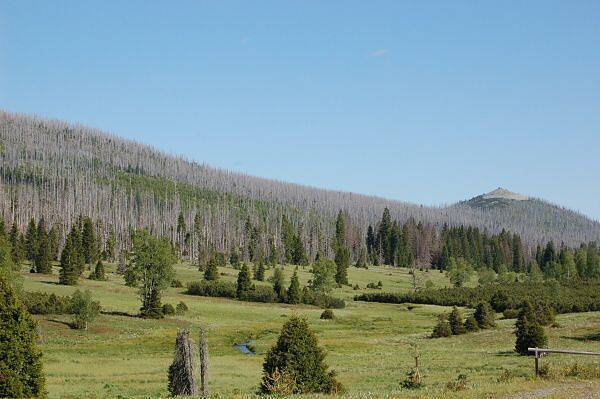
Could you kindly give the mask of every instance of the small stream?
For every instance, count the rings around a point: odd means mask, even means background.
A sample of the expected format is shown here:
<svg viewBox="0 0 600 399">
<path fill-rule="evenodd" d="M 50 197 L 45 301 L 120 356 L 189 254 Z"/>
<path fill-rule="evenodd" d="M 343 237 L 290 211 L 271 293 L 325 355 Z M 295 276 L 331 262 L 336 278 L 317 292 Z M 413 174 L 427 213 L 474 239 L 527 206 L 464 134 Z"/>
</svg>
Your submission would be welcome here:
<svg viewBox="0 0 600 399">
<path fill-rule="evenodd" d="M 239 344 L 234 344 L 233 347 L 242 351 L 242 353 L 252 355 L 255 353 L 247 347 L 252 344 L 252 340 L 247 340 L 249 341 L 245 341 Z"/>
</svg>

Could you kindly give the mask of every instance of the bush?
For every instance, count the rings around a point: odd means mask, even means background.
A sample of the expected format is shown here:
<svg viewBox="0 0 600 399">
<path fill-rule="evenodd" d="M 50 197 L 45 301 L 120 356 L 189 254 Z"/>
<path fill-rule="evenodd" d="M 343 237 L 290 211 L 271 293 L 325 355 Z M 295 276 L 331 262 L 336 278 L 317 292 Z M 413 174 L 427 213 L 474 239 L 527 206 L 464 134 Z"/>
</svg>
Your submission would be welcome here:
<svg viewBox="0 0 600 399">
<path fill-rule="evenodd" d="M 335 318 L 335 316 L 332 310 L 330 309 L 326 309 L 321 313 L 320 318 L 321 319 L 327 320 L 331 320 Z"/>
<path fill-rule="evenodd" d="M 100 312 L 101 308 L 99 302 L 92 300 L 91 293 L 88 289 L 84 292 L 76 290 L 71 298 L 71 312 L 73 315 L 73 322 L 72 324 L 75 329 L 80 329 L 87 330 L 89 323 L 93 322 Z"/>
<path fill-rule="evenodd" d="M 438 317 L 438 321 L 432 333 L 431 337 L 434 338 L 448 337 L 452 335 L 452 331 L 446 315 L 441 313 Z"/>
<path fill-rule="evenodd" d="M 162 307 L 162 313 L 167 316 L 170 316 L 175 314 L 175 309 L 172 304 L 164 303 Z"/>
<path fill-rule="evenodd" d="M 188 306 L 182 301 L 180 301 L 176 306 L 175 310 L 176 314 L 180 314 L 179 315 L 186 313 L 188 310 Z"/>
<path fill-rule="evenodd" d="M 27 292 L 23 297 L 23 302 L 30 314 L 67 314 L 71 312 L 71 298 L 67 296 L 58 296 L 54 294 L 50 294 L 39 292 Z"/>
<path fill-rule="evenodd" d="M 377 282 L 379 283 L 368 283 L 366 286 L 367 288 L 372 289 L 382 289 L 383 285 L 381 281 Z"/>
<path fill-rule="evenodd" d="M 42 368 L 42 354 L 37 345 L 36 329 L 37 323 L 25 310 L 12 287 L 5 278 L 0 278 L 0 396 L 12 398 L 27 398 L 44 396 L 44 389 L 45 381 Z"/>
<path fill-rule="evenodd" d="M 190 295 L 204 296 L 211 297 L 217 297 L 236 298 L 236 284 L 226 281 L 213 281 L 201 280 L 203 281 L 193 282 L 189 283 L 187 289 L 186 293 Z"/>
<path fill-rule="evenodd" d="M 446 388 L 452 391 L 459 391 L 466 390 L 467 388 L 467 376 L 464 374 L 459 374 L 456 380 L 448 382 L 446 385 Z"/>
<path fill-rule="evenodd" d="M 310 330 L 307 320 L 292 316 L 283 326 L 276 344 L 269 350 L 263 365 L 263 377 L 260 389 L 262 393 L 272 394 L 280 390 L 277 385 L 281 375 L 288 375 L 288 391 L 294 394 L 315 393 L 336 393 L 343 390 L 342 386 L 335 378 L 335 373 L 328 370 L 328 366 L 324 363 L 325 353 L 318 345 L 317 336 Z"/>
<path fill-rule="evenodd" d="M 505 319 L 514 319 L 518 317 L 519 311 L 518 309 L 505 309 L 503 313 L 504 320 Z"/>
<path fill-rule="evenodd" d="M 479 330 L 479 326 L 476 319 L 475 319 L 474 315 L 472 315 L 468 317 L 467 318 L 464 325 L 467 332 L 474 332 Z"/>
<path fill-rule="evenodd" d="M 303 291 L 303 296 L 302 300 L 304 304 L 312 305 L 320 307 L 326 309 L 330 308 L 337 309 L 341 309 L 345 308 L 345 303 L 343 299 L 335 298 L 322 293 L 316 293 L 311 290 L 307 289 Z"/>
<path fill-rule="evenodd" d="M 252 290 L 248 291 L 247 296 L 247 300 L 252 302 L 274 303 L 278 301 L 278 297 L 274 289 L 270 286 L 254 286 Z"/>
<path fill-rule="evenodd" d="M 172 279 L 171 282 L 170 286 L 173 288 L 181 288 L 183 287 L 183 283 L 178 279 Z"/>
<path fill-rule="evenodd" d="M 420 374 L 417 369 L 412 369 L 412 370 L 408 372 L 406 378 L 401 383 L 401 387 L 407 389 L 418 389 L 422 388 L 424 384 L 423 384 L 421 375 Z"/>
<path fill-rule="evenodd" d="M 495 326 L 495 315 L 488 302 L 480 302 L 477 306 L 474 315 L 476 321 L 479 328 L 484 329 L 490 328 Z"/>
<path fill-rule="evenodd" d="M 431 304 L 443 306 L 458 306 L 474 308 L 481 302 L 488 302 L 497 313 L 509 308 L 519 308 L 525 299 L 533 303 L 545 303 L 557 313 L 572 313 L 577 312 L 600 311 L 600 292 L 597 288 L 600 284 L 600 279 L 590 279 L 588 280 L 574 280 L 564 281 L 559 284 L 548 284 L 544 282 L 515 282 L 503 284 L 494 283 L 474 288 L 470 287 L 429 289 L 399 294 L 387 293 L 364 293 L 353 298 L 358 301 L 389 303 L 408 303 Z"/>
<path fill-rule="evenodd" d="M 463 322 L 463 318 L 462 314 L 458 308 L 455 305 L 448 318 L 451 330 L 453 335 L 457 335 L 464 334 L 466 331 L 465 326 Z"/>
</svg>

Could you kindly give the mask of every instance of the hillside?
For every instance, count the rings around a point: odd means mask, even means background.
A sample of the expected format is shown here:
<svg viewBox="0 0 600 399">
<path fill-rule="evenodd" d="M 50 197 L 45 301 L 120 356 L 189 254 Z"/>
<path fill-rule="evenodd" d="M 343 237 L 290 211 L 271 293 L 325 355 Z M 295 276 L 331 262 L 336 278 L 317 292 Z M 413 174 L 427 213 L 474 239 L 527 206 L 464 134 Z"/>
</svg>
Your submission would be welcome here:
<svg viewBox="0 0 600 399">
<path fill-rule="evenodd" d="M 279 246 L 281 215 L 286 215 L 300 232 L 310 257 L 320 250 L 329 251 L 335 216 L 341 208 L 346 212 L 350 247 L 362 247 L 367 226 L 376 223 L 386 206 L 394 218 L 403 221 L 412 218 L 439 228 L 445 223 L 452 225 L 473 225 L 494 233 L 504 229 L 520 234 L 528 244 L 549 240 L 575 245 L 585 241 L 600 240 L 600 224 L 572 211 L 535 199 L 517 199 L 504 195 L 482 196 L 447 207 L 429 207 L 370 196 L 321 189 L 266 179 L 214 168 L 164 153 L 150 147 L 79 125 L 0 111 L 0 138 L 1 142 L 0 171 L 0 205 L 6 222 L 16 221 L 22 231 L 31 217 L 44 216 L 47 222 L 62 226 L 63 235 L 76 215 L 83 214 L 92 217 L 106 236 L 112 230 L 120 239 L 116 242 L 125 242 L 130 228 L 145 227 L 156 233 L 177 238 L 177 218 L 181 211 L 189 232 L 192 228 L 220 251 L 245 244 L 247 221 L 256 227 L 265 249 L 271 239 Z"/>
</svg>

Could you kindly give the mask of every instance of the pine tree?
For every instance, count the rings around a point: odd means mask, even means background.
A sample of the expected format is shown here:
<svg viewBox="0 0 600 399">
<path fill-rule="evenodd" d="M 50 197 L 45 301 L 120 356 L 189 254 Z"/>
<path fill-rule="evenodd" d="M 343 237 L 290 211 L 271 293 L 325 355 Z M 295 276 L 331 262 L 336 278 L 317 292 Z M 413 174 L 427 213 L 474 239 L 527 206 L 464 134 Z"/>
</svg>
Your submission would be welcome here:
<svg viewBox="0 0 600 399">
<path fill-rule="evenodd" d="M 269 253 L 268 262 L 271 267 L 273 267 L 277 265 L 279 261 L 279 253 L 275 245 L 274 239 L 270 237 L 269 242 Z"/>
<path fill-rule="evenodd" d="M 66 285 L 76 285 L 78 280 L 79 274 L 77 263 L 77 256 L 73 241 L 73 237 L 70 235 L 67 240 L 61 254 L 60 262 L 59 283 Z"/>
<path fill-rule="evenodd" d="M 7 280 L 0 275 L 0 397 L 13 398 L 24 398 L 43 397 L 45 381 L 42 366 L 42 354 L 37 345 L 36 322 L 27 312 L 20 302 L 16 293 Z"/>
<path fill-rule="evenodd" d="M 247 264 L 243 263 L 237 277 L 237 284 L 236 295 L 238 299 L 243 300 L 247 300 L 248 294 L 252 288 L 252 283 L 250 277 L 250 273 Z"/>
<path fill-rule="evenodd" d="M 448 316 L 444 314 L 440 314 L 438 317 L 438 321 L 432 333 L 432 338 L 437 338 L 448 337 L 452 335 L 452 330 L 448 321 Z"/>
<path fill-rule="evenodd" d="M 93 223 L 91 219 L 86 217 L 83 221 L 83 226 L 81 234 L 82 252 L 84 259 L 84 264 L 92 264 L 97 260 L 98 256 L 98 244 L 96 239 L 96 235 L 94 229 Z"/>
<path fill-rule="evenodd" d="M 90 274 L 89 279 L 93 280 L 104 281 L 106 280 L 106 278 L 104 266 L 101 260 L 98 260 L 95 267 L 94 271 Z"/>
<path fill-rule="evenodd" d="M 265 277 L 265 269 L 264 262 L 260 261 L 259 261 L 257 265 L 255 266 L 254 275 L 254 279 L 258 281 L 264 281 Z"/>
<path fill-rule="evenodd" d="M 280 300 L 282 300 L 285 296 L 285 281 L 283 273 L 281 269 L 282 268 L 277 267 L 274 269 L 274 273 L 272 279 L 273 288 L 277 295 Z"/>
<path fill-rule="evenodd" d="M 474 316 L 475 315 L 471 315 L 467 317 L 464 326 L 467 332 L 474 332 L 480 329 L 477 321 Z"/>
<path fill-rule="evenodd" d="M 22 246 L 21 239 L 22 237 L 19 232 L 18 227 L 15 220 L 15 222 L 13 222 L 10 234 L 11 254 L 12 260 L 16 268 L 20 268 L 22 262 L 24 258 L 24 250 Z"/>
<path fill-rule="evenodd" d="M 234 247 L 231 251 L 229 262 L 231 266 L 235 269 L 239 269 L 240 267 L 240 259 L 239 254 L 236 248 Z"/>
<path fill-rule="evenodd" d="M 55 261 L 59 259 L 59 241 L 57 228 L 54 224 L 50 230 L 48 234 L 48 240 L 50 251 L 50 257 L 52 261 Z"/>
<path fill-rule="evenodd" d="M 455 306 L 454 306 L 448 318 L 451 330 L 453 335 L 457 335 L 464 334 L 466 331 L 463 321 L 463 317 L 461 311 Z"/>
<path fill-rule="evenodd" d="M 299 304 L 301 301 L 301 292 L 300 285 L 298 277 L 297 268 L 296 268 L 292 276 L 291 280 L 290 285 L 287 292 L 287 302 L 291 304 Z"/>
<path fill-rule="evenodd" d="M 52 272 L 50 243 L 49 242 L 48 237 L 45 233 L 41 233 L 38 237 L 37 254 L 34 261 L 34 265 L 36 273 L 51 274 Z M 39 225 L 42 225 L 41 221 Z"/>
<path fill-rule="evenodd" d="M 489 303 L 485 302 L 481 302 L 477 305 L 474 316 L 480 329 L 485 329 L 490 328 L 495 326 L 495 318 L 494 313 Z"/>
<path fill-rule="evenodd" d="M 219 276 L 218 267 L 219 262 L 215 253 L 210 259 L 207 265 L 206 269 L 204 273 L 204 279 L 210 281 L 214 281 L 218 280 Z"/>
<path fill-rule="evenodd" d="M 109 234 L 107 239 L 103 256 L 104 260 L 111 261 L 115 260 L 115 253 L 116 239 L 115 234 L 113 230 L 111 230 Z"/>
<path fill-rule="evenodd" d="M 525 302 L 519 313 L 517 321 L 515 325 L 515 333 L 516 337 L 515 350 L 522 355 L 528 355 L 532 354 L 528 350 L 529 347 L 535 347 L 542 348 L 546 346 L 548 341 L 544 330 L 537 320 L 534 310 L 530 302 Z"/>
<path fill-rule="evenodd" d="M 25 251 L 27 260 L 33 263 L 35 259 L 37 252 L 37 237 L 38 237 L 36 224 L 34 219 L 31 218 L 26 231 L 25 238 Z"/>
<path fill-rule="evenodd" d="M 293 316 L 283 326 L 277 342 L 269 351 L 263 364 L 263 377 L 261 385 L 261 392 L 267 394 L 278 393 L 277 384 L 281 375 L 289 377 L 290 391 L 295 394 L 314 393 L 336 393 L 343 390 L 341 384 L 336 381 L 334 371 L 328 371 L 328 366 L 324 363 L 325 353 L 318 345 L 317 338 L 310 328 L 306 320 Z"/>
</svg>

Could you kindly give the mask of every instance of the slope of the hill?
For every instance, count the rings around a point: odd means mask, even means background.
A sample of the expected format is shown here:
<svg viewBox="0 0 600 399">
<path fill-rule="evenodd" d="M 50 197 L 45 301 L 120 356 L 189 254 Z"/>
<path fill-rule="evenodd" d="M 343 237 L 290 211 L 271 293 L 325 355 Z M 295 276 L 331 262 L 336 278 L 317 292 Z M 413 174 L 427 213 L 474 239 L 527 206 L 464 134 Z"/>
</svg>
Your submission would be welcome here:
<svg viewBox="0 0 600 399">
<path fill-rule="evenodd" d="M 214 168 L 161 152 L 146 145 L 126 140 L 83 126 L 0 111 L 0 204 L 5 220 L 11 222 L 14 218 L 23 230 L 30 217 L 43 215 L 51 223 L 61 223 L 65 230 L 76 215 L 85 214 L 101 222 L 105 233 L 110 229 L 125 237 L 130 227 L 149 227 L 154 233 L 176 236 L 177 215 L 182 211 L 189 229 L 193 227 L 195 215 L 204 236 L 219 249 L 228 250 L 231 246 L 243 244 L 247 218 L 258 229 L 265 242 L 269 239 L 280 240 L 280 219 L 284 213 L 300 229 L 309 253 L 329 247 L 328 238 L 332 233 L 334 216 L 341 208 L 347 213 L 351 245 L 363 245 L 365 228 L 379 219 L 385 207 L 389 207 L 392 217 L 403 221 L 411 217 L 439 227 L 445 223 L 452 225 L 474 225 L 495 233 L 503 228 L 521 234 L 526 242 L 533 243 L 550 239 L 572 245 L 600 238 L 600 224 L 577 213 L 536 200 L 512 201 L 507 207 L 481 207 L 465 202 L 446 207 L 428 207 L 358 194 L 320 189 L 250 176 Z"/>
</svg>

